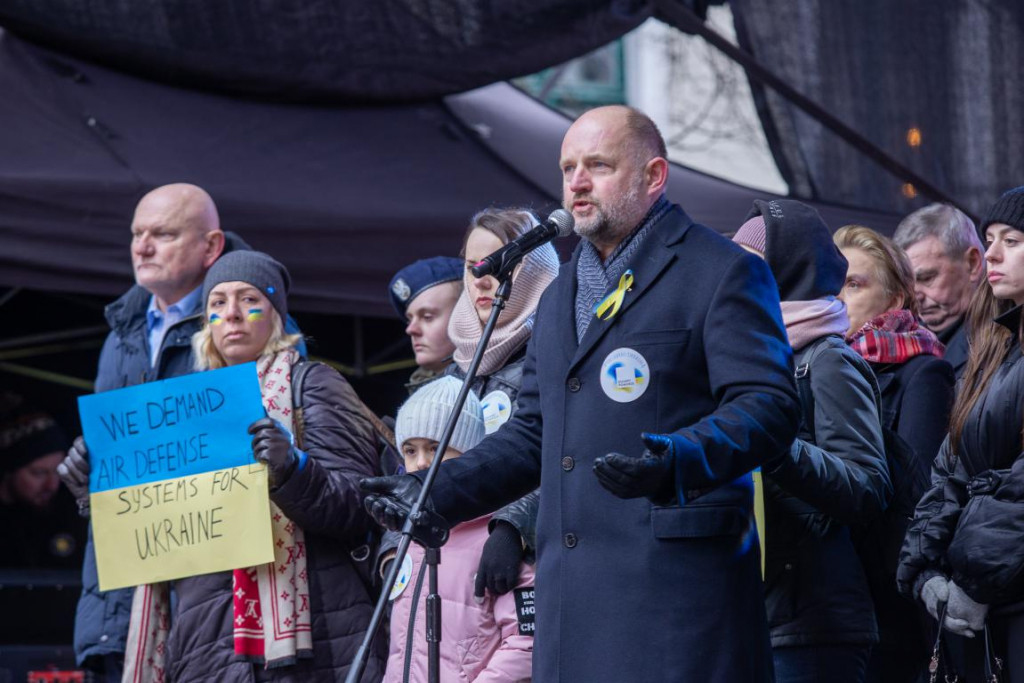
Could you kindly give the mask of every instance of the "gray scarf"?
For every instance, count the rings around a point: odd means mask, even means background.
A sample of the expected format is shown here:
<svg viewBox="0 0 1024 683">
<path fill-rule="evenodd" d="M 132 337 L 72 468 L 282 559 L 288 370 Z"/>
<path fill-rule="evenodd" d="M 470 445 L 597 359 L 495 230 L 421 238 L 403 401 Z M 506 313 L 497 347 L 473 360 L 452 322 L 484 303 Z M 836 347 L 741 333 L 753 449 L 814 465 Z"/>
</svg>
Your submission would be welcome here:
<svg viewBox="0 0 1024 683">
<path fill-rule="evenodd" d="M 595 315 L 594 308 L 617 284 L 632 258 L 654 226 L 672 207 L 663 194 L 655 203 L 641 222 L 615 249 L 606 262 L 602 262 L 601 256 L 595 246 L 586 240 L 581 242 L 581 251 L 577 265 L 577 289 L 575 303 L 575 313 L 577 344 L 581 341 Z"/>
</svg>

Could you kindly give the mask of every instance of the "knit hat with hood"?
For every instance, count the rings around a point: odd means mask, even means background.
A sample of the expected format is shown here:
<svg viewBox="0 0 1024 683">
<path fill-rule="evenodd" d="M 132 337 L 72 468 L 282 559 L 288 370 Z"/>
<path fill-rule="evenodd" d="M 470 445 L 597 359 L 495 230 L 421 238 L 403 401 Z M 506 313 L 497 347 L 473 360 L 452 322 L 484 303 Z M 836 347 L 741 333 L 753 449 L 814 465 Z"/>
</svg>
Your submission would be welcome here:
<svg viewBox="0 0 1024 683">
<path fill-rule="evenodd" d="M 778 199 L 768 201 L 756 200 L 744 224 L 737 233 L 734 241 L 756 248 L 762 243 L 764 257 L 777 282 L 781 301 L 806 301 L 838 295 L 845 282 L 848 264 L 845 258 L 833 242 L 829 228 L 815 209 L 795 200 Z M 760 223 L 763 219 L 764 233 L 760 231 Z"/>
</svg>

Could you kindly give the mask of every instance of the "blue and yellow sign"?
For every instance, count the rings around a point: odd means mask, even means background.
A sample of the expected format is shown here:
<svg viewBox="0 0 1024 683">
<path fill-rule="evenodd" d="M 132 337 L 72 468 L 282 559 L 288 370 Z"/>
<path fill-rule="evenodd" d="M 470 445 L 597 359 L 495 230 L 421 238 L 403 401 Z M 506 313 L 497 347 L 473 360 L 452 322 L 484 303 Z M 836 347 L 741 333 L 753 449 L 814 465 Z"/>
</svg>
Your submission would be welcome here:
<svg viewBox="0 0 1024 683">
<path fill-rule="evenodd" d="M 251 363 L 78 398 L 79 410 L 91 464 L 90 480 L 92 523 L 101 591 L 272 562 L 273 556 L 266 467 L 253 461 L 248 425 L 264 416 L 255 364 Z"/>
</svg>

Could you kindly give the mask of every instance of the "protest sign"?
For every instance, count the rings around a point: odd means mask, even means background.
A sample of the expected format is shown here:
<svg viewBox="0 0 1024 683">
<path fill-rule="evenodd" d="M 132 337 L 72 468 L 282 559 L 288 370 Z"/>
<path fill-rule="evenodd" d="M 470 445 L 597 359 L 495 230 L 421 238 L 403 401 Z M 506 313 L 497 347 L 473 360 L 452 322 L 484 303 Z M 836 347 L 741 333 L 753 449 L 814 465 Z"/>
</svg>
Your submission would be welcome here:
<svg viewBox="0 0 1024 683">
<path fill-rule="evenodd" d="M 264 416 L 255 362 L 242 365 L 165 380 L 79 398 L 79 410 L 91 464 L 90 484 L 93 533 L 101 591 L 272 562 L 273 556 L 266 467 L 253 461 L 248 425 Z"/>
</svg>

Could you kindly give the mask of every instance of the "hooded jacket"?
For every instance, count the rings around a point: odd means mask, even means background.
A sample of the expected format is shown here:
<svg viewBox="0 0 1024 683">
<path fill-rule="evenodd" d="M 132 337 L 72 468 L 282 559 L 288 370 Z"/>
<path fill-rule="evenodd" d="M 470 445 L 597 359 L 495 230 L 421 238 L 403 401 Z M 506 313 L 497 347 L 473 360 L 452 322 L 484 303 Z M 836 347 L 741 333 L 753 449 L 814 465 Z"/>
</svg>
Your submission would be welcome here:
<svg viewBox="0 0 1024 683">
<path fill-rule="evenodd" d="M 533 591 L 534 575 L 531 567 L 523 563 L 516 590 L 496 598 L 488 593 L 482 604 L 474 600 L 474 579 L 483 546 L 488 536 L 488 516 L 455 525 L 441 553 L 441 562 L 438 568 L 438 593 L 441 597 L 442 613 L 441 662 L 440 681 L 471 681 L 475 683 L 512 683 L 531 679 L 531 663 L 533 644 L 531 603 L 523 603 L 527 613 L 520 619 L 516 602 L 522 595 Z M 409 550 L 412 568 L 410 581 L 393 602 L 391 617 L 391 636 L 385 683 L 402 683 L 406 664 L 410 614 L 417 596 L 409 682 L 426 683 L 427 645 L 425 635 L 425 601 L 427 592 L 427 574 L 424 570 L 420 594 L 416 596 L 416 586 L 423 564 L 424 550 L 413 543 Z"/>
<path fill-rule="evenodd" d="M 772 644 L 775 648 L 821 645 L 869 645 L 879 639 L 868 585 L 848 527 L 865 521 L 884 510 L 892 490 L 886 464 L 879 409 L 868 366 L 839 336 L 827 335 L 793 351 L 798 374 L 808 373 L 814 415 L 804 415 L 798 436 L 787 453 L 765 468 L 765 572 L 766 604 Z M 791 200 L 756 201 L 751 216 L 763 215 L 766 228 L 765 259 L 775 275 L 782 302 L 807 301 L 838 295 L 846 278 L 847 262 L 832 241 L 828 228 L 813 208 Z"/>
</svg>

